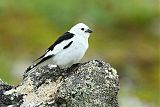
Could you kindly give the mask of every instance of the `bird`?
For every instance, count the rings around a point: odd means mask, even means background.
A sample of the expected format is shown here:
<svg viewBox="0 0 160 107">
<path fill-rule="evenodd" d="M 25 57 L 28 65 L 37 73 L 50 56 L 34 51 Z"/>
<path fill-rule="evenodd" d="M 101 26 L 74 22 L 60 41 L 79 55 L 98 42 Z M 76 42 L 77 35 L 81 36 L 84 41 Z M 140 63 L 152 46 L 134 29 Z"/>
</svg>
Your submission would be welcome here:
<svg viewBox="0 0 160 107">
<path fill-rule="evenodd" d="M 86 25 L 83 23 L 79 23 L 74 26 L 68 31 L 63 34 L 49 47 L 47 49 L 41 56 L 32 62 L 32 66 L 31 64 L 26 70 L 26 72 L 27 72 L 33 69 L 43 65 L 52 64 L 56 65 L 61 68 L 66 68 L 70 67 L 74 64 L 79 63 L 79 62 L 85 54 L 89 46 L 88 40 L 90 36 L 90 35 L 93 31 Z"/>
</svg>

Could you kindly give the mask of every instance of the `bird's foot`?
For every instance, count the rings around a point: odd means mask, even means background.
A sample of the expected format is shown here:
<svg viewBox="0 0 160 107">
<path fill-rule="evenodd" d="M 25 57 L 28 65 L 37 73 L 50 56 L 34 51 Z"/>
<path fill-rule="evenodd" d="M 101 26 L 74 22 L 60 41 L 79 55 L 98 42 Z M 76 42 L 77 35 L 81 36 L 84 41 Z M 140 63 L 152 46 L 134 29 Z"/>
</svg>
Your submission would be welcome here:
<svg viewBox="0 0 160 107">
<path fill-rule="evenodd" d="M 79 65 L 81 65 L 81 63 L 78 63 L 74 64 L 67 70 L 72 71 L 77 70 Z"/>
<path fill-rule="evenodd" d="M 73 68 L 79 66 L 81 63 L 77 63 L 75 64 L 74 64 L 70 67 Z"/>
</svg>

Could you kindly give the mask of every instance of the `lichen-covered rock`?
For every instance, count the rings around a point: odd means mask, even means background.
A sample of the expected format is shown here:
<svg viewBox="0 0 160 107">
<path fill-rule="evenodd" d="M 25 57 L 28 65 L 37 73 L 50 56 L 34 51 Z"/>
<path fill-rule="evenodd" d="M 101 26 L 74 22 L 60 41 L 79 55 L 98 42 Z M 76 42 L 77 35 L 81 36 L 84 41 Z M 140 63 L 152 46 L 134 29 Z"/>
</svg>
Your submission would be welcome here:
<svg viewBox="0 0 160 107">
<path fill-rule="evenodd" d="M 61 69 L 58 67 L 49 65 L 27 72 L 24 73 L 24 77 L 22 82 L 17 86 L 16 87 L 10 86 L 0 81 L 0 106 L 9 106 L 9 105 L 25 107 L 118 107 L 117 95 L 119 88 L 119 81 L 118 76 L 116 70 L 109 65 L 102 61 L 94 60 L 81 64 L 77 64 L 67 69 Z"/>
</svg>

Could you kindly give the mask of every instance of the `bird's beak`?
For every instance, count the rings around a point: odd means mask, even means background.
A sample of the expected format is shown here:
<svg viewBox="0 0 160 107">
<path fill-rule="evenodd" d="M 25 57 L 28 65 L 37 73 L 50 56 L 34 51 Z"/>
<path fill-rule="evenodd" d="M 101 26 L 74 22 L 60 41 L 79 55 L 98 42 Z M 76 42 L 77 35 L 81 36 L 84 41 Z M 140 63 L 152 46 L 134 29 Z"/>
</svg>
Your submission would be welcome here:
<svg viewBox="0 0 160 107">
<path fill-rule="evenodd" d="M 92 33 L 93 31 L 89 29 L 88 29 L 84 32 Z"/>
</svg>

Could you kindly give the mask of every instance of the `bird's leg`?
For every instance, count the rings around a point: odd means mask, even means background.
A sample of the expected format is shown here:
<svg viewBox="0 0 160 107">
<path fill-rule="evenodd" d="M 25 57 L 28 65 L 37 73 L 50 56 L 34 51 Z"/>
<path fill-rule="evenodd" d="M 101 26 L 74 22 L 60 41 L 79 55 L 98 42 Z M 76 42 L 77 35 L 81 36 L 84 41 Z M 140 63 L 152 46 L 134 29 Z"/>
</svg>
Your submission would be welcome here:
<svg viewBox="0 0 160 107">
<path fill-rule="evenodd" d="M 77 63 L 75 64 L 74 64 L 70 67 L 73 68 L 74 68 L 80 65 L 82 63 Z"/>
<path fill-rule="evenodd" d="M 70 71 L 74 71 L 77 70 L 78 66 L 82 64 L 80 63 L 75 63 L 77 64 L 73 64 L 68 70 L 70 73 Z"/>
</svg>

